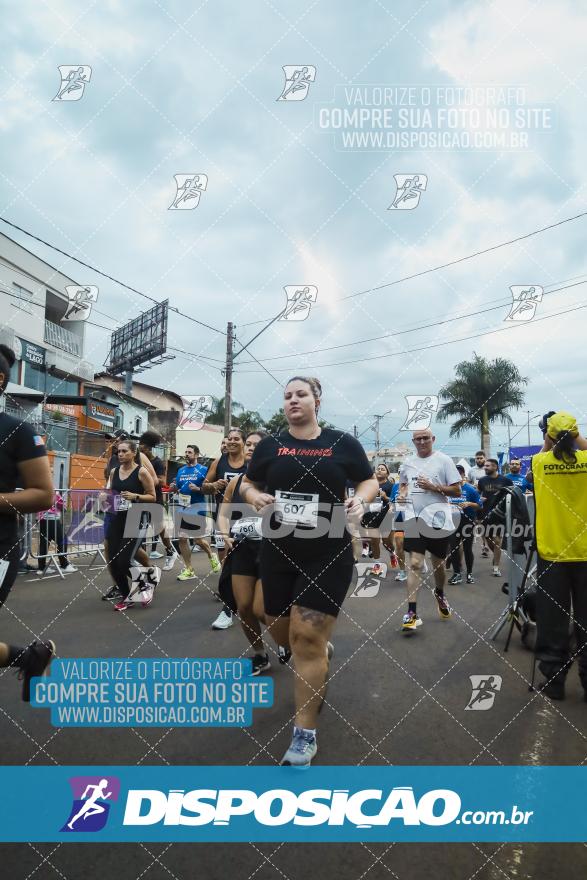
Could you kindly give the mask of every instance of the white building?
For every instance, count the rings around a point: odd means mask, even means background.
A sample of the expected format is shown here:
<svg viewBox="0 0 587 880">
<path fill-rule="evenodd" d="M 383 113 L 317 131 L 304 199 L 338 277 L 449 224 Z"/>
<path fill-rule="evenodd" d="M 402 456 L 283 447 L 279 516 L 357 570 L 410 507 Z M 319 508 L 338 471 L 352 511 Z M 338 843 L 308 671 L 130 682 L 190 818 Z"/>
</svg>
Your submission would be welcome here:
<svg viewBox="0 0 587 880">
<path fill-rule="evenodd" d="M 85 357 L 85 323 L 80 321 L 60 324 L 69 302 L 65 286 L 79 284 L 7 236 L 0 232 L 0 341 L 14 350 L 17 357 L 6 393 L 0 399 L 5 409 L 30 420 L 51 421 L 54 413 L 59 414 L 55 421 L 63 434 L 62 441 L 67 441 L 71 430 L 78 427 L 78 415 L 84 405 L 82 381 L 94 379 L 94 366 Z"/>
</svg>

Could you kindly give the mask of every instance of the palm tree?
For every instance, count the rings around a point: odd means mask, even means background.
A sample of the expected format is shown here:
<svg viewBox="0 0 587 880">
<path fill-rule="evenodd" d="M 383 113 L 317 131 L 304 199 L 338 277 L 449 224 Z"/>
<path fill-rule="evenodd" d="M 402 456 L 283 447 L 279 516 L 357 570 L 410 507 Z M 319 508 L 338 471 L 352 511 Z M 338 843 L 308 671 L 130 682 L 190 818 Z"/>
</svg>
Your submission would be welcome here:
<svg viewBox="0 0 587 880">
<path fill-rule="evenodd" d="M 243 430 L 247 434 L 251 433 L 251 432 L 263 427 L 263 418 L 257 411 L 243 410 L 234 420 L 237 426 Z"/>
<path fill-rule="evenodd" d="M 452 417 L 457 417 L 450 429 L 450 437 L 458 437 L 467 431 L 476 429 L 480 431 L 481 447 L 488 456 L 490 453 L 490 425 L 497 421 L 508 424 L 513 422 L 508 410 L 521 408 L 524 403 L 524 393 L 521 386 L 528 384 L 528 379 L 522 376 L 514 363 L 504 358 L 500 358 L 490 361 L 474 353 L 473 361 L 463 361 L 455 366 L 455 378 L 440 389 L 439 396 L 447 401 L 439 409 L 437 416 L 439 421 L 446 421 Z"/>
<path fill-rule="evenodd" d="M 224 425 L 225 421 L 225 397 L 219 398 L 212 396 L 212 409 L 206 420 L 208 424 L 220 425 Z M 233 400 L 232 403 L 232 422 L 236 422 L 237 418 L 236 414 L 244 409 L 243 405 Z"/>
</svg>

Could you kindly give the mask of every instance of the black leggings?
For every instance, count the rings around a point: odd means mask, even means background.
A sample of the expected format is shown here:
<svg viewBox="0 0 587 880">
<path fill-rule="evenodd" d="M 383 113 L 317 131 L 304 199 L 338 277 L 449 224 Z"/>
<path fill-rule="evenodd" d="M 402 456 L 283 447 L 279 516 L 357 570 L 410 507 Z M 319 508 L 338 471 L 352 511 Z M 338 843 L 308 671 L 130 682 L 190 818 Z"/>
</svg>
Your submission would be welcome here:
<svg viewBox="0 0 587 880">
<path fill-rule="evenodd" d="M 118 513 L 111 518 L 107 534 L 109 563 L 110 571 L 122 595 L 125 599 L 130 591 L 129 581 L 131 560 L 141 544 L 141 536 L 129 537 L 124 537 L 126 522 L 126 513 Z"/>
<path fill-rule="evenodd" d="M 458 529 L 454 534 L 452 538 L 452 545 L 450 559 L 453 569 L 456 574 L 460 574 L 461 570 L 459 546 L 462 542 L 467 574 L 472 574 L 474 560 L 473 547 L 473 537 L 472 530 L 470 527 L 464 537 Z"/>
<path fill-rule="evenodd" d="M 62 568 L 68 567 L 68 558 L 64 555 L 67 551 L 67 540 L 64 535 L 63 526 L 61 519 L 50 520 L 42 519 L 40 521 L 39 554 L 38 566 L 39 570 L 44 570 L 46 563 L 45 557 L 48 549 L 48 544 L 53 540 L 59 550 L 59 563 Z"/>
<path fill-rule="evenodd" d="M 17 573 L 18 573 L 19 561 L 18 559 L 3 560 L 9 562 L 8 569 L 0 586 L 0 607 L 4 604 L 16 579 Z M 0 555 L 0 559 L 2 559 L 1 553 Z"/>
<path fill-rule="evenodd" d="M 587 562 L 568 562 L 554 563 L 538 557 L 537 566 L 536 620 L 537 632 L 535 651 L 542 672 L 548 677 L 564 682 L 573 658 L 576 653 L 580 679 L 584 689 L 587 694 Z M 571 606 L 573 614 L 576 642 L 576 651 L 571 651 L 570 634 Z"/>
</svg>

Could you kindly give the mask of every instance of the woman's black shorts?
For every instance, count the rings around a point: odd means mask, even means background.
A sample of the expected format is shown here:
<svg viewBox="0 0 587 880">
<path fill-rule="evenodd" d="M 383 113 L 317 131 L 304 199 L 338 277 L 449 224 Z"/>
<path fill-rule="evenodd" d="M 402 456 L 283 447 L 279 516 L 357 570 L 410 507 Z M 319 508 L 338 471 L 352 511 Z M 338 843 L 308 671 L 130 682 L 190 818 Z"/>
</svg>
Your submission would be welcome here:
<svg viewBox="0 0 587 880">
<path fill-rule="evenodd" d="M 254 577 L 258 579 L 260 576 L 260 569 L 259 560 L 261 541 L 256 541 L 244 539 L 235 543 L 231 554 L 231 563 L 232 575 L 237 575 Z"/>
<path fill-rule="evenodd" d="M 271 617 L 288 616 L 292 605 L 300 606 L 336 617 L 350 587 L 354 569 L 354 560 L 350 544 L 339 554 L 325 556 L 313 559 L 289 560 L 278 554 L 263 541 L 260 556 L 260 568 L 265 610 Z"/>
</svg>

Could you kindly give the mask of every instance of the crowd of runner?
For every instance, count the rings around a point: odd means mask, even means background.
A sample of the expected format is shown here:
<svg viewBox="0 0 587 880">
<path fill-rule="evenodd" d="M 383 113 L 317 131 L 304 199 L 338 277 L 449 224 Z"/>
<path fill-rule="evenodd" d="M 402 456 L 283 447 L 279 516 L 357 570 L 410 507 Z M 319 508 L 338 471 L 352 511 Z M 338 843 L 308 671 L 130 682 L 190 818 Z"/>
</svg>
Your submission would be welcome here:
<svg viewBox="0 0 587 880">
<path fill-rule="evenodd" d="M 199 449 L 191 444 L 170 487 L 176 528 L 170 538 L 159 522 L 146 537 L 151 516 L 142 517 L 136 534 L 127 528 L 131 511 L 162 504 L 166 467 L 153 453 L 159 438 L 148 431 L 137 444 L 121 432 L 114 440 L 113 453 L 105 468 L 105 555 L 114 586 L 103 596 L 120 613 L 133 608 L 132 589 L 139 570 L 144 606 L 150 603 L 159 577 L 157 539 L 161 540 L 165 558 L 162 570 L 170 572 L 181 558 L 177 581 L 197 579 L 191 555 L 199 551 L 207 554 L 212 574 L 220 574 L 216 589 L 223 609 L 211 626 L 225 630 L 237 621 L 250 648 L 253 676 L 271 669 L 270 653 L 294 667 L 295 720 L 291 743 L 281 762 L 286 765 L 308 766 L 317 751 L 317 718 L 325 696 L 337 618 L 361 559 L 371 560 L 376 574 L 381 568 L 383 546 L 396 581 L 406 583 L 406 608 L 400 630 L 410 636 L 423 624 L 417 597 L 422 586 L 431 590 L 440 619 L 449 621 L 453 612 L 444 588 L 464 582 L 474 585 L 475 546 L 482 546 L 481 557 L 491 556 L 492 575 L 500 577 L 501 538 L 498 529 L 486 528 L 499 523 L 498 502 L 505 486 L 530 491 L 532 476 L 521 476 L 519 461 L 511 461 L 509 476 L 500 475 L 498 462 L 479 451 L 469 472 L 435 447 L 432 429 L 413 431 L 414 453 L 403 462 L 395 479 L 384 463 L 373 468 L 360 442 L 347 433 L 318 425 L 323 390 L 316 378 L 295 376 L 285 386 L 284 411 L 288 427 L 275 436 L 259 430 L 246 435 L 236 427 L 229 432 L 218 457 L 207 468 L 199 462 Z M 54 509 L 55 500 L 44 443 L 27 424 L 0 413 L 0 517 L 3 529 L 0 550 L 0 605 L 5 601 L 16 576 L 18 560 L 17 514 Z M 23 647 L 0 643 L 0 666 L 17 666 L 25 677 L 24 699 L 28 699 L 30 677 L 44 673 L 56 649 L 48 640 Z M 14 355 L 0 346 L 0 384 L 5 388 Z"/>
</svg>

